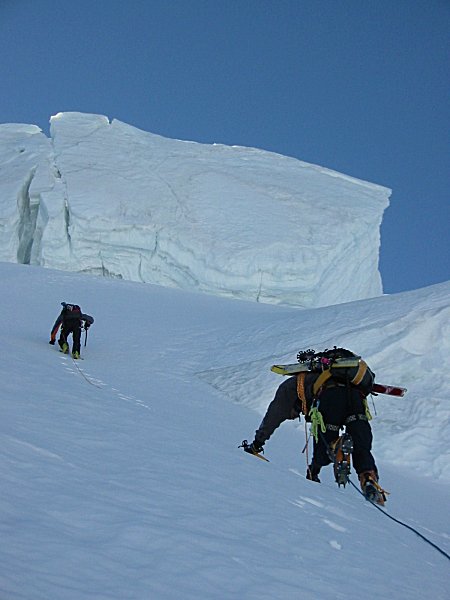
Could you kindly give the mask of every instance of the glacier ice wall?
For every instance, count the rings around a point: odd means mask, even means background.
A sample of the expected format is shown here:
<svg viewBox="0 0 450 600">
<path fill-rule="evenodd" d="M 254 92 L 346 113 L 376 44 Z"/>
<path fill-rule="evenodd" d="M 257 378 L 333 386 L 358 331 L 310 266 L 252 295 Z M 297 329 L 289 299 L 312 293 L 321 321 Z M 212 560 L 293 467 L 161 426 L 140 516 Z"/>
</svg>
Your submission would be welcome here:
<svg viewBox="0 0 450 600">
<path fill-rule="evenodd" d="M 0 124 L 0 260 L 96 274 L 264 302 L 281 303 L 304 307 L 317 307 L 376 296 L 383 292 L 378 267 L 381 221 L 391 190 L 314 165 L 259 149 L 202 144 L 164 138 L 97 114 L 61 113 L 51 118 L 50 139 L 35 125 Z"/>
</svg>

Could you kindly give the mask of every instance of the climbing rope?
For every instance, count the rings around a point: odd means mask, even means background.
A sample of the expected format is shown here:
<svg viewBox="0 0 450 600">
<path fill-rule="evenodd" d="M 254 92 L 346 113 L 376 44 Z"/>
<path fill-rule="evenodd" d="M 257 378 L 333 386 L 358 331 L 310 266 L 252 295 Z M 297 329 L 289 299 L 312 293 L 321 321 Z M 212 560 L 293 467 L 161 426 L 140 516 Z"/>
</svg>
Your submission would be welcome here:
<svg viewBox="0 0 450 600">
<path fill-rule="evenodd" d="M 412 531 L 413 532 L 426 542 L 433 547 L 445 557 L 450 560 L 450 555 L 448 554 L 438 546 L 431 541 L 417 530 L 411 526 L 395 518 L 388 513 L 379 506 L 373 501 L 365 496 L 358 488 L 349 477 L 348 481 L 356 490 L 360 494 L 372 504 L 376 508 L 383 514 L 390 519 L 399 524 Z"/>
<path fill-rule="evenodd" d="M 79 374 L 91 385 L 100 389 L 103 389 L 103 386 L 99 385 L 95 383 L 88 377 L 86 375 L 78 365 L 76 359 L 75 359 L 71 356 L 72 361 L 76 368 Z"/>
</svg>

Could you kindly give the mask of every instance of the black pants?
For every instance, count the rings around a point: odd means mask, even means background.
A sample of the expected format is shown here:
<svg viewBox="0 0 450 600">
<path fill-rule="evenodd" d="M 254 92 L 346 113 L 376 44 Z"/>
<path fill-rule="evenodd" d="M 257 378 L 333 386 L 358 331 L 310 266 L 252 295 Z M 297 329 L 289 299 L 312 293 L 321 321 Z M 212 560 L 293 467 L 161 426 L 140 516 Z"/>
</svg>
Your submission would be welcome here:
<svg viewBox="0 0 450 600">
<path fill-rule="evenodd" d="M 60 336 L 58 342 L 61 348 L 66 341 L 68 344 L 68 336 L 72 333 L 73 341 L 72 352 L 76 352 L 80 353 L 81 349 L 81 325 L 78 320 L 74 321 L 75 320 L 64 322 L 61 329 Z"/>
<path fill-rule="evenodd" d="M 354 449 L 352 454 L 353 466 L 358 474 L 367 470 L 373 470 L 377 473 L 375 462 L 371 452 L 372 442 L 372 431 L 369 423 L 365 416 L 365 409 L 363 401 L 358 391 L 344 386 L 345 387 L 330 387 L 322 392 L 319 399 L 319 409 L 327 426 L 326 433 L 321 433 L 319 427 L 319 437 L 317 443 L 314 439 L 313 464 L 323 466 L 330 464 L 331 460 L 327 452 L 327 445 L 334 441 L 339 435 L 339 429 L 345 426 L 346 430 L 353 438 Z"/>
</svg>

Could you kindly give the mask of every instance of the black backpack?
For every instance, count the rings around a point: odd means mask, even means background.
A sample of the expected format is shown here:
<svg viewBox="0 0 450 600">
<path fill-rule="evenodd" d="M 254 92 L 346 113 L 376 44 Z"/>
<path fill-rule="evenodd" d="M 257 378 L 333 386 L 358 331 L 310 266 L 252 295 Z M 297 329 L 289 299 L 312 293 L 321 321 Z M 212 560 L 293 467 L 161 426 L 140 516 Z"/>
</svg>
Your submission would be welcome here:
<svg viewBox="0 0 450 600">
<path fill-rule="evenodd" d="M 62 306 L 63 306 L 62 313 L 63 320 L 67 321 L 71 321 L 77 319 L 81 319 L 82 313 L 80 306 L 76 304 L 68 304 L 63 301 Z"/>
<path fill-rule="evenodd" d="M 332 381 L 348 385 L 357 389 L 365 396 L 371 393 L 375 379 L 375 375 L 362 358 L 349 350 L 342 348 L 335 347 L 332 349 L 326 349 L 322 352 L 317 352 L 310 350 L 299 353 L 297 357 L 300 362 L 309 363 L 309 371 L 319 374 L 314 384 L 314 395 L 326 384 Z"/>
</svg>

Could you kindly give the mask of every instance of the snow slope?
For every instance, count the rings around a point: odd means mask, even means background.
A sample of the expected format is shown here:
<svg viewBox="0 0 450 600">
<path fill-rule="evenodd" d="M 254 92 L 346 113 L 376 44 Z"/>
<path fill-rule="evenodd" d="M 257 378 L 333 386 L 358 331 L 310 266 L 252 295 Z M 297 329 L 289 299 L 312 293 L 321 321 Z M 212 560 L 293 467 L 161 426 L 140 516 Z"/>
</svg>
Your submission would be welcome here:
<svg viewBox="0 0 450 600">
<path fill-rule="evenodd" d="M 409 391 L 404 400 L 376 397 L 375 453 L 383 484 L 391 493 L 385 512 L 411 526 L 449 555 L 449 375 L 446 367 L 449 350 L 450 282 L 409 293 L 312 310 L 304 310 L 221 298 L 155 286 L 12 264 L 0 264 L 3 306 L 0 332 L 3 348 L 1 374 L 0 467 L 2 493 L 0 497 L 0 598 L 7 600 L 286 600 L 354 600 L 383 597 L 397 600 L 448 599 L 450 582 L 449 559 L 413 532 L 395 522 L 365 501 L 352 486 L 338 489 L 328 468 L 320 485 L 305 480 L 304 425 L 284 423 L 265 447 L 271 463 L 263 463 L 236 448 L 243 438 L 250 439 L 281 378 L 269 371 L 271 363 L 294 359 L 298 348 L 343 345 L 363 354 L 382 382 L 405 385 Z M 48 345 L 49 332 L 63 300 L 77 302 L 96 319 L 83 350 L 84 361 L 75 362 Z"/>
<path fill-rule="evenodd" d="M 167 139 L 99 115 L 63 112 L 51 118 L 50 140 L 35 125 L 0 125 L 0 260 L 96 274 L 271 303 L 282 303 L 304 307 L 316 307 L 381 295 L 382 289 L 378 265 L 381 221 L 391 190 L 314 165 L 258 149 L 204 144 Z"/>
</svg>

